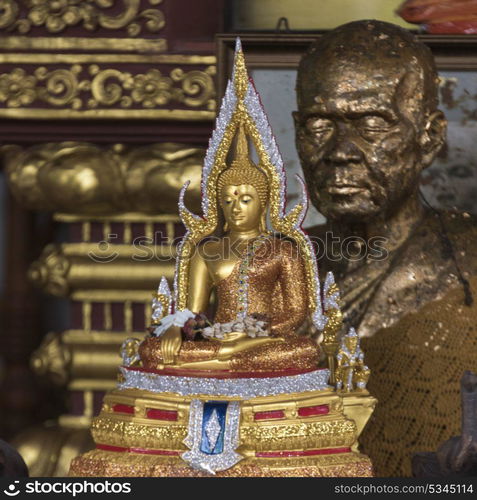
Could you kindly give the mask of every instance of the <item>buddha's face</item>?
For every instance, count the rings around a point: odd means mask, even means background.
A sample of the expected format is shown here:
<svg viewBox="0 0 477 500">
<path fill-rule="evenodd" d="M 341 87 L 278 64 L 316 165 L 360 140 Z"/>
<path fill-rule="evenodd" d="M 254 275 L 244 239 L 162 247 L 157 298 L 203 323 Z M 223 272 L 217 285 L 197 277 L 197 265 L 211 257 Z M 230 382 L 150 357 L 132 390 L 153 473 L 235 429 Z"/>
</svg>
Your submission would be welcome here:
<svg viewBox="0 0 477 500">
<path fill-rule="evenodd" d="M 230 230 L 239 231 L 248 231 L 259 228 L 263 210 L 256 189 L 250 185 L 228 185 L 223 188 L 221 195 L 220 202 L 224 216 Z"/>
<path fill-rule="evenodd" d="M 295 116 L 297 147 L 313 204 L 328 218 L 358 220 L 390 213 L 406 198 L 418 189 L 420 171 L 431 162 L 442 143 L 445 121 L 433 123 L 424 109 L 425 95 L 422 73 L 416 65 L 410 70 L 412 55 L 401 55 L 397 40 L 393 42 L 389 34 L 382 34 L 377 28 L 356 34 L 327 45 L 323 51 L 317 50 L 306 62 L 297 83 L 299 108 Z M 383 46 L 383 40 L 389 42 L 389 48 L 376 48 Z"/>
</svg>

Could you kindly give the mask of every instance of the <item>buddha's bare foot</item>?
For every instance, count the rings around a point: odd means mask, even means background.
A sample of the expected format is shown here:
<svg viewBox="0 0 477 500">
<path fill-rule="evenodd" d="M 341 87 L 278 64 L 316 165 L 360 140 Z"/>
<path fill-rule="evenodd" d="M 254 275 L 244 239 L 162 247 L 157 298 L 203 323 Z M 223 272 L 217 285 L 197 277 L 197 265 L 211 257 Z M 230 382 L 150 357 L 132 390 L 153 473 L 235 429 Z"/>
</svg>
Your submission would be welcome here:
<svg viewBox="0 0 477 500">
<path fill-rule="evenodd" d="M 222 345 L 219 349 L 217 356 L 218 360 L 228 360 L 238 353 L 250 349 L 266 344 L 285 342 L 282 337 L 264 337 L 250 338 L 244 334 L 234 340 L 228 339 L 221 340 Z"/>
<path fill-rule="evenodd" d="M 185 362 L 179 361 L 174 365 L 182 369 L 208 370 L 230 370 L 230 360 L 211 359 L 211 360 L 198 361 L 190 362 Z"/>
</svg>

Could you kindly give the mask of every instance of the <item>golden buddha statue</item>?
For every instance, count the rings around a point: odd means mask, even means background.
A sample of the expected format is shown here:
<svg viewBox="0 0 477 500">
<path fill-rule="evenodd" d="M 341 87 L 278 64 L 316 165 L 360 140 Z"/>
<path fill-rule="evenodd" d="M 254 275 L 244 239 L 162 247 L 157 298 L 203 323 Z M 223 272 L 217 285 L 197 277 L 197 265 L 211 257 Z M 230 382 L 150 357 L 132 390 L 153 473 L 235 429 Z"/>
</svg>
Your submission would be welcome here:
<svg viewBox="0 0 477 500">
<path fill-rule="evenodd" d="M 438 105 L 439 80 L 431 51 L 407 30 L 379 21 L 356 21 L 331 30 L 312 44 L 300 63 L 297 79 L 296 143 L 312 203 L 327 219 L 326 224 L 309 229 L 309 234 L 328 244 L 319 263 L 321 270 L 333 272 L 340 288 L 344 324 L 357 327 L 368 364 L 372 371 L 369 386 L 380 402 L 363 435 L 362 444 L 373 460 L 378 475 L 391 476 L 411 475 L 411 454 L 422 451 L 435 451 L 441 442 L 460 433 L 460 380 L 464 370 L 475 370 L 477 355 L 477 301 L 471 296 L 477 297 L 477 224 L 475 218 L 465 213 L 441 213 L 430 208 L 419 192 L 421 171 L 430 165 L 445 142 L 446 120 Z M 336 245 L 344 242 L 344 252 L 336 252 Z M 380 249 L 373 248 L 372 243 L 380 239 Z"/>
<path fill-rule="evenodd" d="M 341 316 L 339 309 L 339 293 L 331 273 L 327 276 L 322 292 L 312 243 L 301 227 L 307 207 L 306 191 L 297 206 L 285 213 L 285 173 L 282 160 L 258 96 L 246 72 L 243 54 L 238 42 L 232 79 L 228 87 L 206 157 L 202 177 L 202 216 L 193 215 L 184 205 L 185 184 L 180 196 L 179 211 L 187 231 L 179 246 L 173 292 L 164 277 L 153 300 L 152 326 L 145 340 L 130 339 L 124 343 L 118 388 L 106 395 L 100 415 L 91 424 L 97 448 L 72 461 L 71 475 L 202 476 L 212 474 L 228 476 L 372 476 L 370 459 L 359 452 L 357 439 L 374 409 L 375 400 L 361 383 L 359 390 L 337 391 L 334 384 Z M 319 347 L 313 338 L 296 335 L 298 329 L 308 318 L 323 335 L 323 348 L 329 367 L 319 367 Z M 213 292 L 217 306 L 213 323 L 205 317 Z M 257 166 L 250 160 L 248 137 L 258 154 Z M 226 160 L 233 149 L 233 162 Z"/>
<path fill-rule="evenodd" d="M 312 369 L 318 365 L 318 347 L 312 339 L 294 336 L 295 331 L 308 317 L 308 290 L 305 268 L 300 251 L 292 241 L 273 236 L 266 228 L 266 218 L 269 200 L 267 175 L 250 161 L 244 125 L 240 124 L 237 134 L 235 160 L 217 178 L 217 198 L 223 217 L 225 230 L 223 236 L 199 242 L 190 258 L 186 310 L 196 314 L 208 310 L 211 293 L 215 290 L 218 305 L 214 320 L 216 324 L 228 324 L 238 319 L 236 325 L 242 325 L 241 331 L 227 331 L 219 338 L 213 336 L 207 341 L 183 341 L 180 325 L 172 325 L 158 337 L 151 336 L 142 343 L 140 352 L 145 368 L 161 369 L 171 365 L 185 369 L 230 370 L 235 371 L 260 371 Z M 242 323 L 249 317 L 262 317 L 265 329 L 260 336 L 248 336 Z M 188 319 L 191 315 L 182 317 Z"/>
</svg>

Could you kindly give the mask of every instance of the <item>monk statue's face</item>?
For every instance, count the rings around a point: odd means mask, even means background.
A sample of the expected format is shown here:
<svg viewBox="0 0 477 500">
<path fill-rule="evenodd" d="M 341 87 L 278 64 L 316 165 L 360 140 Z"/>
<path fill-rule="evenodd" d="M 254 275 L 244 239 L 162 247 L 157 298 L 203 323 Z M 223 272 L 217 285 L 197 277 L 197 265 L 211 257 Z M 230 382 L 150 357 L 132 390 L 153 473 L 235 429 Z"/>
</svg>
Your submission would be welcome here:
<svg viewBox="0 0 477 500">
<path fill-rule="evenodd" d="M 263 210 L 261 206 L 258 194 L 255 188 L 250 185 L 226 185 L 222 191 L 220 201 L 225 220 L 230 230 L 239 231 L 249 231 L 259 228 Z"/>
<path fill-rule="evenodd" d="M 430 99 L 426 99 L 427 88 L 437 83 L 425 81 L 426 74 L 417 57 L 412 58 L 412 47 L 399 38 L 391 29 L 389 33 L 370 22 L 371 29 L 360 25 L 355 29 L 341 28 L 333 41 L 333 35 L 302 61 L 297 81 L 298 111 L 295 115 L 297 147 L 312 201 L 319 211 L 331 219 L 362 219 L 392 212 L 408 194 L 417 191 L 421 169 L 429 165 L 442 144 L 445 130 L 445 122 L 441 114 L 428 109 Z"/>
</svg>

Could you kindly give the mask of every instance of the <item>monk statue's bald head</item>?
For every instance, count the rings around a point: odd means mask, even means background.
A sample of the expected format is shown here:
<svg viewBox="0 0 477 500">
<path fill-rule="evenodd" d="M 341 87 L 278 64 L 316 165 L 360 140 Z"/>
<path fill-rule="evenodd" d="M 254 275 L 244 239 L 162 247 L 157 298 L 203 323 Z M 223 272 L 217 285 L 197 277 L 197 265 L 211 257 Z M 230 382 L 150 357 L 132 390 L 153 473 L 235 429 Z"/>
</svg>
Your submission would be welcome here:
<svg viewBox="0 0 477 500">
<path fill-rule="evenodd" d="M 432 54 L 428 47 L 421 43 L 409 31 L 389 23 L 376 21 L 357 21 L 342 26 L 326 34 L 312 45 L 302 59 L 298 70 L 297 89 L 298 107 L 310 106 L 317 94 L 327 91 L 326 87 L 336 83 L 336 91 L 341 93 L 348 85 L 351 90 L 359 86 L 364 93 L 368 86 L 399 88 L 404 95 L 415 102 L 409 104 L 413 110 L 417 105 L 431 112 L 437 108 L 438 100 L 438 77 Z M 328 76 L 323 80 L 323 72 Z"/>
<path fill-rule="evenodd" d="M 431 51 L 408 31 L 392 24 L 378 21 L 358 21 L 341 26 L 329 32 L 313 43 L 300 62 L 297 79 L 297 93 L 298 111 L 295 115 L 297 146 L 312 200 L 317 208 L 328 217 L 336 219 L 369 216 L 385 216 L 397 208 L 404 197 L 417 192 L 420 172 L 430 164 L 444 142 L 446 123 L 442 113 L 438 111 L 438 78 Z"/>
</svg>

